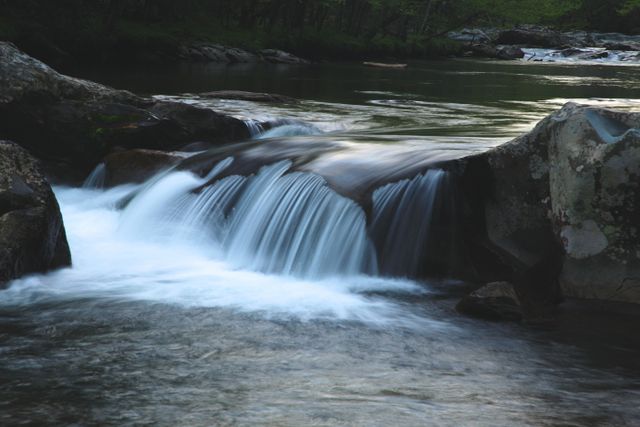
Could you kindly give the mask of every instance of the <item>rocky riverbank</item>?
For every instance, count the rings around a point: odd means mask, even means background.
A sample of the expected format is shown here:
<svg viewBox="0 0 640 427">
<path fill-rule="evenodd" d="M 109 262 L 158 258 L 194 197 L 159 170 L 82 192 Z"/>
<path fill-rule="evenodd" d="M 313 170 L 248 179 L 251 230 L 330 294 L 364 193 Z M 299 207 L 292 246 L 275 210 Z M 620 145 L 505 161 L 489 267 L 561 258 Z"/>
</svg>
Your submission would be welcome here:
<svg viewBox="0 0 640 427">
<path fill-rule="evenodd" d="M 250 132 L 241 120 L 206 109 L 187 105 L 183 103 L 161 101 L 60 74 L 43 63 L 23 53 L 12 44 L 1 42 L 0 47 L 0 115 L 3 119 L 0 123 L 0 136 L 17 142 L 45 162 L 46 168 L 59 178 L 77 180 L 85 177 L 102 158 L 114 151 L 137 148 L 175 150 L 194 142 L 216 144 L 246 139 Z"/>
<path fill-rule="evenodd" d="M 535 61 L 546 61 L 575 60 L 588 61 L 609 59 L 627 63 L 640 62 L 640 36 L 615 33 L 603 33 L 579 31 L 563 32 L 549 28 L 537 26 L 523 26 L 504 30 L 492 28 L 473 28 L 450 32 L 447 37 L 462 44 L 462 50 L 465 55 L 501 59 L 506 60 L 523 59 Z"/>
</svg>

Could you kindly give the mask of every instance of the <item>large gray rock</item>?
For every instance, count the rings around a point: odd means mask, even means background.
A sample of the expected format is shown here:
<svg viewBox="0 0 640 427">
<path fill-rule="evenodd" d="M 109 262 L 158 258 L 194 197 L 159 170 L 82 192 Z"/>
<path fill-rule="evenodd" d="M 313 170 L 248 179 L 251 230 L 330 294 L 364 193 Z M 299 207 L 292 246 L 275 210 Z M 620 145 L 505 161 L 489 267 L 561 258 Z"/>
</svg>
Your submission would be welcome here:
<svg viewBox="0 0 640 427">
<path fill-rule="evenodd" d="M 480 155 L 454 162 L 463 165 L 463 192 L 469 207 L 466 220 L 472 225 L 469 234 L 476 254 L 487 251 L 476 259 L 488 265 L 505 267 L 501 274 L 498 267 L 488 272 L 490 279 L 507 279 L 513 282 L 527 317 L 541 319 L 552 315 L 552 307 L 559 299 L 559 290 L 565 296 L 640 303 L 640 114 L 613 111 L 593 107 L 569 104 L 540 122 L 533 131 L 510 142 Z"/>
<path fill-rule="evenodd" d="M 9 43 L 0 42 L 0 136 L 15 141 L 42 159 L 54 174 L 64 174 L 76 170 L 80 176 L 84 176 L 109 152 L 123 148 L 141 148 L 167 150 L 174 150 L 195 141 L 205 141 L 211 143 L 221 143 L 249 138 L 249 132 L 245 124 L 240 120 L 206 109 L 175 102 L 163 102 L 137 96 L 129 92 L 117 90 L 95 83 L 62 75 L 36 59 L 30 57 Z"/>
<path fill-rule="evenodd" d="M 56 199 L 48 183 L 40 171 L 36 160 L 16 144 L 6 141 L 0 141 L 0 288 L 9 281 L 29 273 L 42 272 L 56 268 L 70 265 L 71 258 L 61 215 Z"/>
<path fill-rule="evenodd" d="M 623 301 L 640 302 L 640 114 L 619 112 L 571 104 L 564 107 L 554 118 L 552 137 L 549 141 L 550 160 L 549 165 L 550 193 L 552 210 L 551 217 L 556 233 L 561 239 L 565 254 L 563 269 L 560 279 L 564 294 L 579 297 Z"/>
</svg>

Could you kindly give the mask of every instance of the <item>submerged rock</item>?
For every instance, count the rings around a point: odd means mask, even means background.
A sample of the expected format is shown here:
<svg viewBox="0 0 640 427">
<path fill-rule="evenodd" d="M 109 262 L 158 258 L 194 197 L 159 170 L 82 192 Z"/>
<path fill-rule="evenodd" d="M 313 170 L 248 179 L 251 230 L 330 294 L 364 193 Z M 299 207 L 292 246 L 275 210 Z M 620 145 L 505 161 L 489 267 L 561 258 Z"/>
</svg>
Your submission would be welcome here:
<svg viewBox="0 0 640 427">
<path fill-rule="evenodd" d="M 475 317 L 483 318 L 489 320 L 505 320 L 518 321 L 522 319 L 523 315 L 519 298 L 513 285 L 508 282 L 494 282 L 486 285 L 466 296 L 457 304 L 456 309 L 460 312 Z"/>
<path fill-rule="evenodd" d="M 249 131 L 242 121 L 210 110 L 173 102 L 158 101 L 84 80 L 62 75 L 41 62 L 23 53 L 10 43 L 0 42 L 0 117 L 0 136 L 14 140 L 44 161 L 50 172 L 67 177 L 72 170 L 83 177 L 108 153 L 119 148 L 144 148 L 166 150 L 174 150 L 195 141 L 218 143 L 249 138 Z"/>
<path fill-rule="evenodd" d="M 48 183 L 40 171 L 37 162 L 23 149 L 11 142 L 0 140 L 0 288 L 8 281 L 29 273 L 43 272 L 48 270 L 70 265 L 71 258 L 61 215 L 57 201 Z"/>
</svg>

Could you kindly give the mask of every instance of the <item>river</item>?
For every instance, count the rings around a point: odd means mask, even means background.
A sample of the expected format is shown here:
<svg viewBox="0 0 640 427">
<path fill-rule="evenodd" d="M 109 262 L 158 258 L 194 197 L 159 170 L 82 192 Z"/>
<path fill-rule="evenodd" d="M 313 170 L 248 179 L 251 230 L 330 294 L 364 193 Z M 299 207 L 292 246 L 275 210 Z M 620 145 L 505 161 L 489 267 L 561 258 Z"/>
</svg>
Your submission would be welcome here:
<svg viewBox="0 0 640 427">
<path fill-rule="evenodd" d="M 129 185 L 109 189 L 56 187 L 72 251 L 74 268 L 18 279 L 0 294 L 0 425 L 154 425 L 209 426 L 213 425 L 328 426 L 461 426 L 635 426 L 640 418 L 640 339 L 635 328 L 640 318 L 634 311 L 610 311 L 607 305 L 569 301 L 562 307 L 557 326 L 546 329 L 469 319 L 456 313 L 455 304 L 473 285 L 449 280 L 416 281 L 382 276 L 360 262 L 369 255 L 358 206 L 334 193 L 309 201 L 320 209 L 329 205 L 329 216 L 303 217 L 315 233 L 300 235 L 305 256 L 277 255 L 248 243 L 257 235 L 268 235 L 269 218 L 256 210 L 286 198 L 283 164 L 262 172 L 272 194 L 285 194 L 256 204 L 239 202 L 233 218 L 220 226 L 224 239 L 194 220 L 195 202 L 183 198 L 201 179 L 186 172 L 169 174 L 151 184 Z M 640 105 L 639 69 L 631 66 L 451 60 L 411 63 L 407 70 L 372 69 L 355 64 L 323 64 L 307 67 L 253 65 L 75 70 L 75 74 L 121 88 L 211 107 L 247 120 L 273 120 L 286 124 L 274 135 L 283 138 L 304 134 L 306 141 L 347 140 L 356 145 L 372 140 L 391 146 L 470 152 L 486 150 L 530 129 L 537 121 L 566 102 L 575 101 L 637 110 Z M 276 92 L 303 100 L 295 105 L 207 99 L 192 94 L 224 89 Z M 338 254 L 357 259 L 334 266 L 325 255 Z M 189 215 L 168 208 L 189 202 Z M 138 195 L 122 210 L 121 201 L 134 193 Z M 341 219 L 326 227 L 336 209 Z M 287 269 L 279 261 L 292 259 Z"/>
</svg>

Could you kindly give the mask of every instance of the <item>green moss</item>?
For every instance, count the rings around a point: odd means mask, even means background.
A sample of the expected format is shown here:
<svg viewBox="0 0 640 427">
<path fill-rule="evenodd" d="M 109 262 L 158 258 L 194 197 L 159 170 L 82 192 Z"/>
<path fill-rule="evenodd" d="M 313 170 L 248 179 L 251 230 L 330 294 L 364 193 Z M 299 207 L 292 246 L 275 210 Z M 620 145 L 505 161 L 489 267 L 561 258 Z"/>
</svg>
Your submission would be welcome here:
<svg viewBox="0 0 640 427">
<path fill-rule="evenodd" d="M 115 115 L 102 114 L 98 114 L 94 117 L 94 121 L 103 124 L 107 124 L 114 125 L 135 122 L 141 119 L 139 116 L 133 114 Z"/>
</svg>

